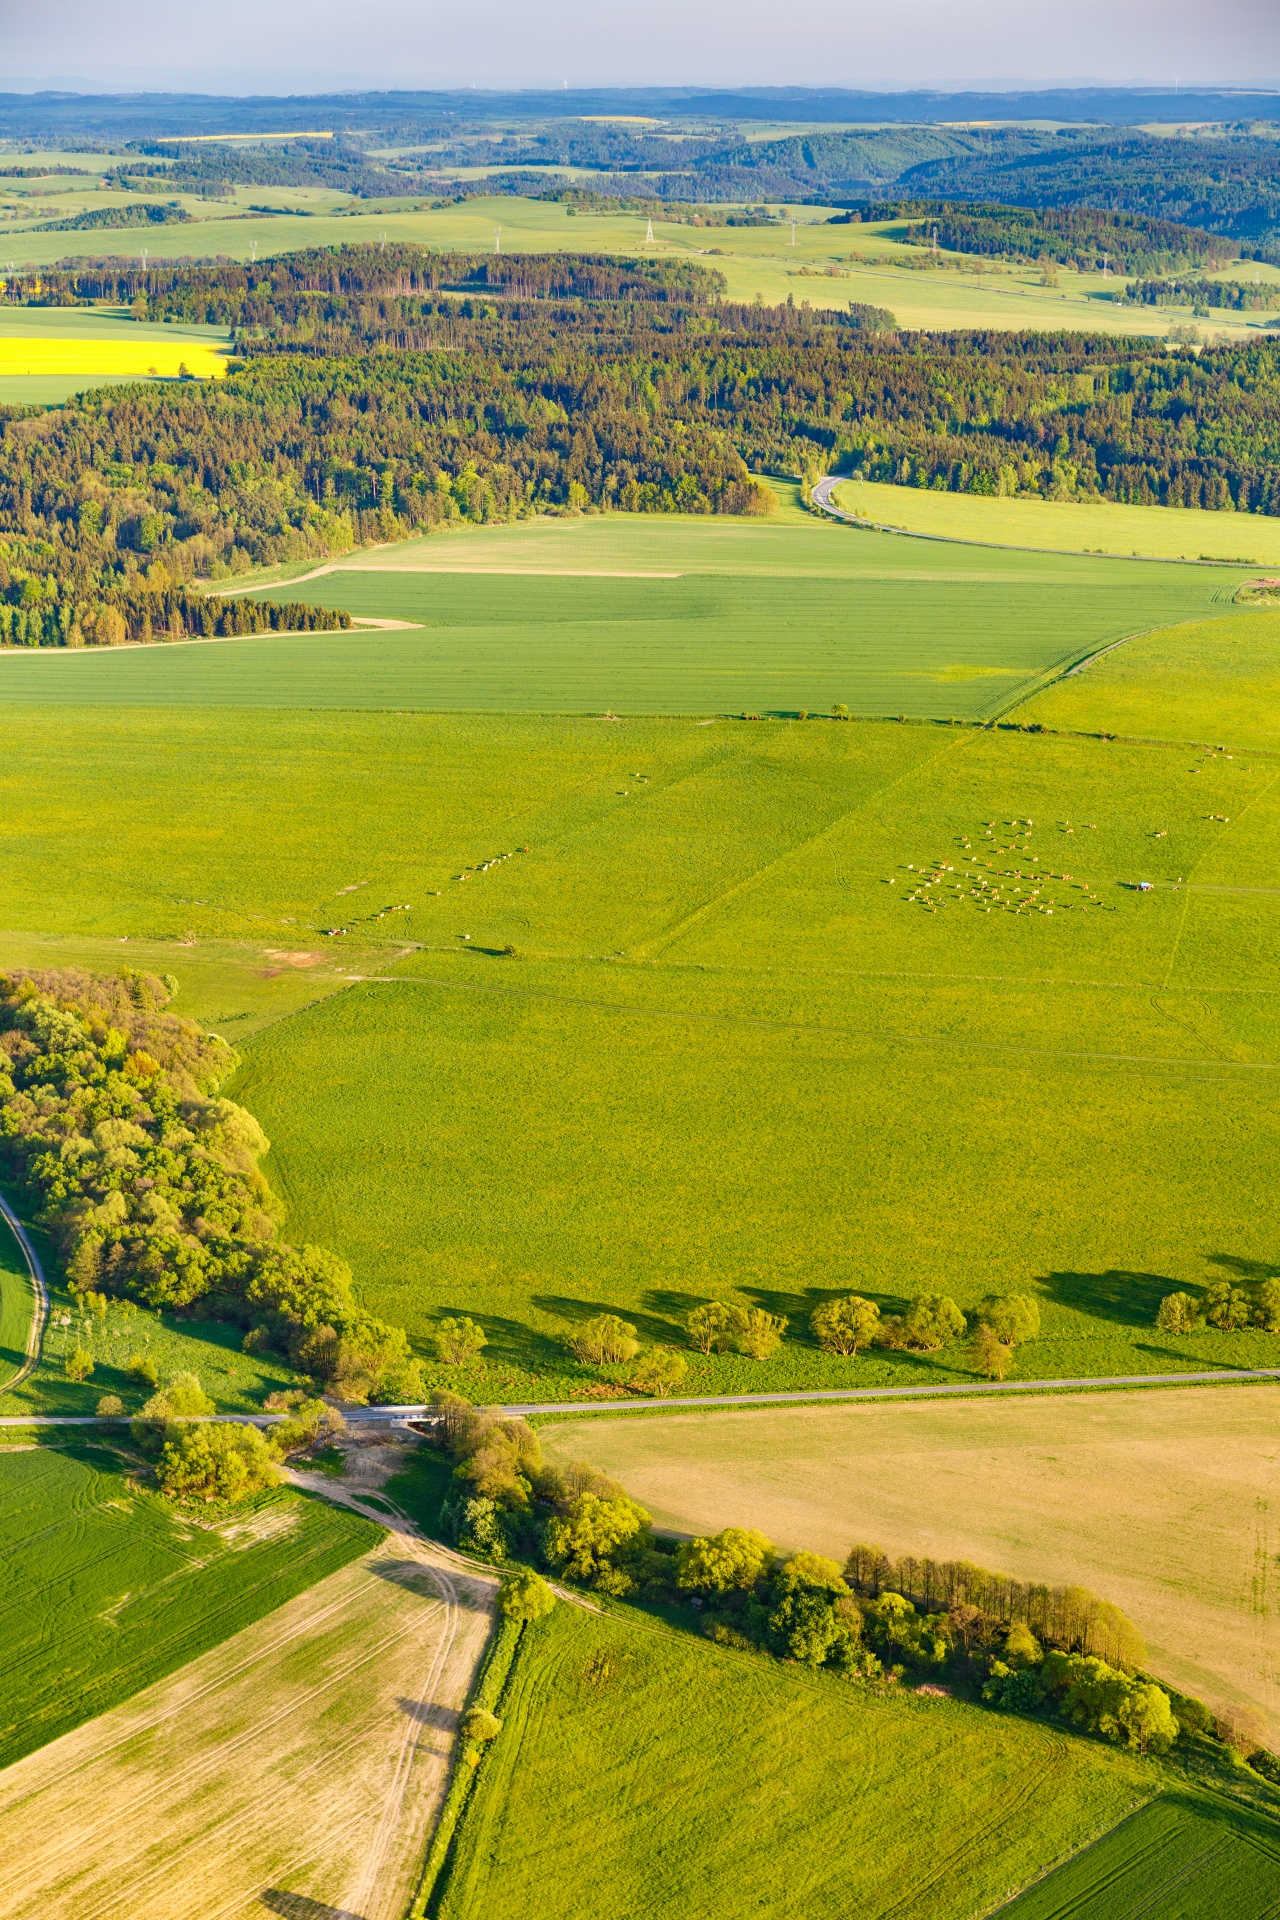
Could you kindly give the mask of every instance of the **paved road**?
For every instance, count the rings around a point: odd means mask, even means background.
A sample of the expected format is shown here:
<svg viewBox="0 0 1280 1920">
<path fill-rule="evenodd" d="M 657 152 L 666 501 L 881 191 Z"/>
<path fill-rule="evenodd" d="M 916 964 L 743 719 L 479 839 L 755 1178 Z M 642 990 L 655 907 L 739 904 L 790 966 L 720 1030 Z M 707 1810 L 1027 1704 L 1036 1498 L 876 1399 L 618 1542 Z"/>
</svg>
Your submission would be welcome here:
<svg viewBox="0 0 1280 1920">
<path fill-rule="evenodd" d="M 495 1404 L 484 1410 L 505 1416 L 528 1416 L 552 1413 L 584 1414 L 779 1405 L 800 1405 L 1054 1391 L 1074 1391 L 1280 1380 L 1280 1368 L 1149 1374 L 1130 1376 L 1078 1377 L 875 1388 L 863 1388 L 656 1399 Z M 348 1426 L 400 1424 L 432 1418 L 434 1410 L 428 1404 L 342 1408 Z M 51 1414 L 0 1418 L 0 1428 L 64 1425 L 121 1424 L 120 1418 Z M 288 1417 L 283 1414 L 235 1414 L 189 1417 L 267 1426 Z"/>
<path fill-rule="evenodd" d="M 3 1387 L 3 1391 L 11 1391 L 26 1381 L 36 1369 L 40 1359 L 43 1334 L 49 1311 L 49 1296 L 41 1264 L 23 1225 L 7 1201 L 0 1194 L 0 1214 L 10 1227 L 24 1255 L 30 1278 L 34 1301 L 34 1308 L 26 1345 L 26 1358 L 23 1364 Z"/>
</svg>

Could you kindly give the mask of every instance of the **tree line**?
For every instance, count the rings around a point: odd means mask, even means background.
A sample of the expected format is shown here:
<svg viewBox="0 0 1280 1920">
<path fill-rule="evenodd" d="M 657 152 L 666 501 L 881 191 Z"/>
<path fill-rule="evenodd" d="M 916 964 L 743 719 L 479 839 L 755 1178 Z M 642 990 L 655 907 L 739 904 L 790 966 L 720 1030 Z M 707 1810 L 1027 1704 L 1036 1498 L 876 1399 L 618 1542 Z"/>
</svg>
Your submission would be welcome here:
<svg viewBox="0 0 1280 1920">
<path fill-rule="evenodd" d="M 0 1163 L 29 1195 L 37 1222 L 57 1246 L 73 1294 L 90 1305 L 118 1298 L 179 1312 L 190 1308 L 243 1326 L 247 1351 L 279 1350 L 320 1388 L 351 1398 L 420 1399 L 424 1383 L 405 1334 L 362 1310 L 353 1299 L 350 1268 L 324 1247 L 290 1245 L 279 1232 L 282 1207 L 257 1165 L 268 1144 L 253 1116 L 216 1092 L 238 1060 L 226 1043 L 164 1009 L 178 983 L 136 970 L 101 979 L 71 968 L 0 975 Z"/>
<path fill-rule="evenodd" d="M 1158 277 L 1135 281 L 1125 288 L 1125 297 L 1132 303 L 1153 306 L 1188 306 L 1206 314 L 1215 310 L 1244 311 L 1268 311 L 1280 307 L 1280 285 L 1274 282 L 1218 281 L 1197 277 L 1174 280 Z"/>
<path fill-rule="evenodd" d="M 910 198 L 869 204 L 843 219 L 879 222 L 899 219 L 921 227 L 912 239 L 924 245 L 935 232 L 940 247 L 967 254 L 1070 265 L 1081 271 L 1095 272 L 1107 265 L 1138 274 L 1173 273 L 1207 265 L 1217 266 L 1240 256 L 1240 244 L 1223 236 L 1139 214 L 1082 208 L 1040 210 Z"/>
<path fill-rule="evenodd" d="M 1139 1751 L 1164 1754 L 1179 1737 L 1211 1730 L 1213 1718 L 1199 1702 L 1170 1694 L 1141 1671 L 1147 1655 L 1141 1634 L 1118 1608 L 1084 1588 L 1019 1582 L 965 1562 L 890 1557 L 879 1547 L 855 1544 L 843 1564 L 807 1549 L 784 1555 L 758 1530 L 736 1527 L 681 1542 L 655 1533 L 650 1515 L 619 1484 L 585 1463 L 549 1461 L 529 1423 L 473 1407 L 461 1396 L 441 1390 L 432 1396 L 439 1443 L 453 1462 L 452 1487 L 440 1510 L 441 1531 L 461 1550 L 505 1567 L 504 1610 L 517 1619 L 535 1618 L 552 1603 L 538 1570 L 606 1595 L 666 1609 L 692 1607 L 706 1636 L 722 1645 L 807 1666 L 856 1683 L 879 1687 L 915 1682 L 983 1700 L 999 1710 L 1054 1715 L 1087 1732 Z"/>
</svg>

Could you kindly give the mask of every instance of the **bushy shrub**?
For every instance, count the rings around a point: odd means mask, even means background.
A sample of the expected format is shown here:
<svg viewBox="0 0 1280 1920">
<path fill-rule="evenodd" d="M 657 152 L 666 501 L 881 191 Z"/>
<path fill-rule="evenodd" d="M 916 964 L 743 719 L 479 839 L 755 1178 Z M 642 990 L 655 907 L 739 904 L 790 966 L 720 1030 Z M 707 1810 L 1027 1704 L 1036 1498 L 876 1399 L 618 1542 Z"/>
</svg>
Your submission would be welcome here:
<svg viewBox="0 0 1280 1920">
<path fill-rule="evenodd" d="M 916 1295 L 909 1304 L 902 1323 L 906 1344 L 928 1351 L 937 1350 L 949 1340 L 962 1336 L 966 1326 L 965 1316 L 949 1296 L 933 1293 Z"/>
<path fill-rule="evenodd" d="M 96 1412 L 98 1417 L 104 1419 L 112 1419 L 121 1417 L 125 1411 L 123 1401 L 117 1396 L 112 1394 L 102 1395 L 97 1403 Z"/>
<path fill-rule="evenodd" d="M 553 1609 L 556 1603 L 556 1597 L 550 1586 L 534 1570 L 523 1568 L 504 1578 L 500 1591 L 500 1607 L 506 1618 L 529 1622 L 543 1617 Z"/>
<path fill-rule="evenodd" d="M 567 1345 L 576 1358 L 585 1364 L 598 1365 L 619 1363 L 633 1359 L 640 1349 L 634 1326 L 611 1314 L 602 1314 L 585 1323 L 568 1337 Z"/>
<path fill-rule="evenodd" d="M 880 1310 L 875 1304 L 854 1293 L 845 1298 L 822 1303 L 810 1316 L 810 1327 L 815 1337 L 826 1351 L 842 1355 L 855 1356 L 859 1350 L 871 1344 L 880 1325 Z"/>
<path fill-rule="evenodd" d="M 1156 1330 L 1173 1334 L 1183 1334 L 1193 1331 L 1201 1324 L 1198 1308 L 1193 1298 L 1184 1292 L 1176 1292 L 1163 1298 L 1156 1314 Z"/>
<path fill-rule="evenodd" d="M 442 1319 L 435 1327 L 430 1337 L 434 1357 L 447 1364 L 460 1365 L 477 1357 L 487 1344 L 487 1338 L 482 1327 L 467 1317 Z"/>
<path fill-rule="evenodd" d="M 469 1710 L 463 1717 L 460 1730 L 464 1740 L 477 1744 L 487 1743 L 496 1738 L 501 1731 L 503 1723 L 499 1717 L 486 1708 L 476 1707 Z"/>
<path fill-rule="evenodd" d="M 175 1499 L 235 1504 L 274 1485 L 280 1476 L 265 1439 L 256 1428 L 236 1423 L 190 1425 L 165 1443 L 157 1471 L 162 1492 Z"/>
<path fill-rule="evenodd" d="M 1023 1294 L 998 1295 L 991 1294 L 984 1297 L 975 1310 L 978 1321 L 986 1325 L 1003 1345 L 1015 1347 L 1037 1337 L 1040 1330 L 1040 1312 L 1038 1303 L 1032 1296 Z"/>
<path fill-rule="evenodd" d="M 79 1343 L 64 1359 L 64 1371 L 69 1379 L 78 1383 L 84 1382 L 93 1375 L 95 1363 L 92 1351 Z"/>
<path fill-rule="evenodd" d="M 665 1348 L 652 1348 L 641 1355 L 631 1370 L 626 1384 L 629 1388 L 658 1397 L 667 1397 L 682 1383 L 688 1371 L 687 1364 L 681 1355 Z"/>
</svg>

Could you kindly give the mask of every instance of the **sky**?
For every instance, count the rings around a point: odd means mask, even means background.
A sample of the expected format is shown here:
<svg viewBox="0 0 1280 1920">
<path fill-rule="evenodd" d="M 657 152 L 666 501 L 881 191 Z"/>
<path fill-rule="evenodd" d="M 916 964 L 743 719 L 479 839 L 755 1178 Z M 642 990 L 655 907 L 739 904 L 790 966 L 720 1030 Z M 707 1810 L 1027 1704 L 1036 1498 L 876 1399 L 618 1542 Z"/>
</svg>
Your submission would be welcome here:
<svg viewBox="0 0 1280 1920">
<path fill-rule="evenodd" d="M 230 0 L 212 8 L 163 0 L 0 0 L 0 91 L 46 86 L 108 92 L 148 89 L 265 93 L 381 88 L 675 85 L 812 85 L 868 88 L 1180 83 L 1185 86 L 1280 84 L 1280 0 L 893 0 L 792 0 L 783 8 L 767 0 L 460 0 Z"/>
</svg>

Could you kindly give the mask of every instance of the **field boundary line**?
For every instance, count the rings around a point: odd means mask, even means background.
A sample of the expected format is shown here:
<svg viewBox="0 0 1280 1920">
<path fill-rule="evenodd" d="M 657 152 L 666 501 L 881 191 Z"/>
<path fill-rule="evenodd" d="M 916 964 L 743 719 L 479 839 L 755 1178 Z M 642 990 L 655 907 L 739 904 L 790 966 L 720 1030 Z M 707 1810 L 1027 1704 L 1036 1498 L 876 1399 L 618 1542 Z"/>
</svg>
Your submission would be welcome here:
<svg viewBox="0 0 1280 1920">
<path fill-rule="evenodd" d="M 21 1385 L 34 1373 L 40 1362 L 44 1329 L 47 1322 L 50 1304 L 47 1284 L 40 1261 L 22 1223 L 4 1196 L 0 1192 L 0 1214 L 11 1230 L 25 1259 L 33 1295 L 33 1311 L 26 1344 L 26 1357 L 22 1365 L 0 1391 L 9 1392 Z"/>
<path fill-rule="evenodd" d="M 352 976 L 351 985 L 425 986 L 460 993 L 483 994 L 591 1009 L 639 1019 L 670 1020 L 754 1029 L 781 1034 L 811 1034 L 833 1039 L 928 1048 L 966 1050 L 1012 1056 L 1189 1070 L 1219 1069 L 1280 1072 L 1280 1062 L 1237 1061 L 1216 1057 L 1150 1056 L 1040 1048 L 984 1040 L 833 1027 L 763 1019 L 759 1017 L 598 1001 L 539 989 L 442 980 L 434 976 Z"/>
<path fill-rule="evenodd" d="M 1110 1826 L 1104 1828 L 1045 1868 L 997 1906 L 989 1910 L 983 1920 L 993 1920 L 996 1915 L 1008 1911 L 1031 1890 L 1047 1881 L 1060 1871 L 1106 1841 L 1124 1826 L 1154 1805 L 1167 1790 L 1160 1786 L 1148 1799 L 1132 1807 Z"/>
</svg>

